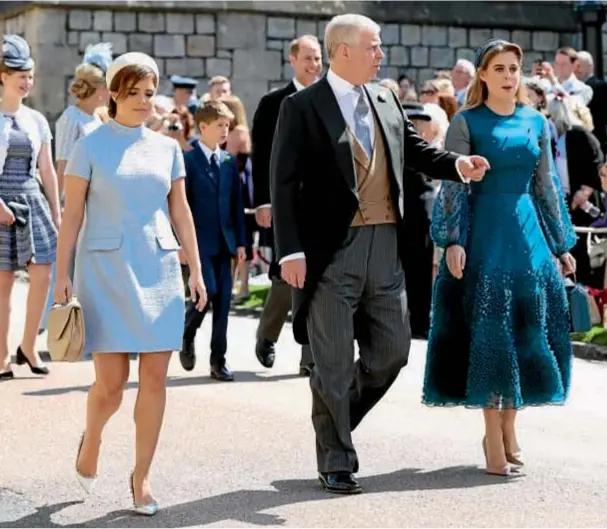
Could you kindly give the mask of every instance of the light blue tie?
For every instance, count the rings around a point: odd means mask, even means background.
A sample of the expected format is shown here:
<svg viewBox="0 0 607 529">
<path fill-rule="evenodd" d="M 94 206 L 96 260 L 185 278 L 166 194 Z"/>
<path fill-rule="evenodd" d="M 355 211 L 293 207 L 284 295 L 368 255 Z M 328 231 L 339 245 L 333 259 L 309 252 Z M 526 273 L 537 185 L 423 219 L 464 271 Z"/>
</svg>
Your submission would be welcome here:
<svg viewBox="0 0 607 529">
<path fill-rule="evenodd" d="M 369 126 L 365 119 L 370 110 L 369 105 L 367 104 L 363 88 L 360 86 L 354 86 L 354 90 L 359 96 L 357 104 L 354 111 L 355 133 L 357 138 L 366 152 L 368 157 L 371 158 L 372 152 L 371 131 Z"/>
</svg>

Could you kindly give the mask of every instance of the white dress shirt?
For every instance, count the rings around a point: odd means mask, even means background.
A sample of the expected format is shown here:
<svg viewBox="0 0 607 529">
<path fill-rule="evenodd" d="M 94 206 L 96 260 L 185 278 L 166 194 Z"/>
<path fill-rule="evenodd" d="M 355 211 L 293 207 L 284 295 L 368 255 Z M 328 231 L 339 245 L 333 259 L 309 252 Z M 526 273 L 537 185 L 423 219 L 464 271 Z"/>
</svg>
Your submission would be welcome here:
<svg viewBox="0 0 607 529">
<path fill-rule="evenodd" d="M 370 130 L 371 136 L 371 145 L 374 145 L 375 131 L 375 126 L 371 111 L 371 106 L 366 93 L 363 89 L 362 95 L 355 91 L 353 85 L 339 76 L 329 69 L 327 76 L 327 80 L 334 93 L 343 116 L 346 123 L 354 135 L 355 128 L 355 120 L 354 115 L 356 107 L 358 103 L 359 97 L 364 97 L 367 103 L 368 112 L 364 119 Z"/>
<path fill-rule="evenodd" d="M 593 95 L 593 89 L 582 81 L 581 81 L 572 73 L 570 77 L 561 83 L 557 80 L 553 88 L 553 92 L 556 92 L 560 90 L 565 92 L 570 95 L 579 97 L 582 102 L 587 106 L 592 99 Z"/>
<path fill-rule="evenodd" d="M 210 165 L 211 163 L 211 157 L 214 153 L 216 156 L 217 162 L 219 165 L 220 161 L 220 156 L 221 150 L 218 145 L 214 150 L 212 150 L 201 141 L 199 141 L 200 146 L 208 161 Z"/>
<path fill-rule="evenodd" d="M 296 91 L 299 91 L 305 88 L 306 87 L 295 78 L 293 78 L 292 81 L 296 89 Z"/>
</svg>

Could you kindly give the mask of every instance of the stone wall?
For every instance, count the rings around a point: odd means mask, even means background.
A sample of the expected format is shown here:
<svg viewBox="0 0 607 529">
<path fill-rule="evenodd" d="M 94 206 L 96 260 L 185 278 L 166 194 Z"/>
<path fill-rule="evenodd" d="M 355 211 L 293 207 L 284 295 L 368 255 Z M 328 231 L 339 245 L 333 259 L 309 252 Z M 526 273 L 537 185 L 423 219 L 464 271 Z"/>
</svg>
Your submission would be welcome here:
<svg viewBox="0 0 607 529">
<path fill-rule="evenodd" d="M 402 72 L 420 82 L 432 76 L 437 69 L 451 68 L 457 58 L 472 58 L 476 47 L 493 35 L 519 42 L 526 52 L 526 65 L 541 57 L 551 57 L 559 46 L 577 43 L 576 25 L 568 2 L 415 2 L 415 8 L 408 2 L 131 2 L 104 2 L 104 9 L 99 9 L 99 3 L 83 2 L 44 2 L 19 2 L 1 12 L 0 32 L 21 34 L 28 40 L 37 63 L 36 86 L 29 103 L 44 112 L 52 123 L 68 103 L 68 89 L 74 69 L 88 44 L 103 41 L 113 42 L 116 55 L 132 50 L 144 52 L 156 57 L 162 77 L 160 92 L 170 94 L 169 77 L 174 74 L 191 76 L 199 80 L 199 93 L 206 91 L 206 81 L 214 75 L 225 75 L 232 79 L 234 92 L 242 98 L 251 117 L 261 96 L 273 87 L 282 85 L 291 78 L 291 68 L 288 62 L 288 43 L 293 38 L 304 33 L 315 34 L 322 40 L 327 19 L 339 12 L 363 12 L 381 22 L 387 62 L 380 75 L 395 78 Z M 537 9 L 541 3 L 542 16 L 532 11 Z"/>
</svg>

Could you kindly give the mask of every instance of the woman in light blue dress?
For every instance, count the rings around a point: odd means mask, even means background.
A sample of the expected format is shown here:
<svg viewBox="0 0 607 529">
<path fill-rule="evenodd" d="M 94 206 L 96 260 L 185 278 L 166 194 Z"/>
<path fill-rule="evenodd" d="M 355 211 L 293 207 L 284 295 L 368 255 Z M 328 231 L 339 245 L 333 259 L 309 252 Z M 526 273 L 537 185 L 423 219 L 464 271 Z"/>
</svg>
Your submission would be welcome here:
<svg viewBox="0 0 607 529">
<path fill-rule="evenodd" d="M 435 284 L 431 330 L 429 338 L 423 398 L 425 404 L 439 406 L 460 405 L 484 410 L 486 436 L 482 442 L 488 473 L 506 476 L 522 464 L 515 429 L 516 412 L 523 407 L 565 403 L 570 387 L 572 352 L 567 298 L 557 260 L 565 274 L 575 271 L 575 262 L 569 251 L 577 241 L 552 160 L 549 128 L 546 118 L 528 104 L 520 83 L 522 52 L 517 45 L 495 39 L 482 47 L 477 54 L 477 77 L 468 92 L 466 106 L 453 120 L 447 133 L 446 148 L 464 154 L 476 154 L 485 157 L 491 166 L 482 182 L 470 184 L 444 183 L 435 204 L 432 222 L 432 237 L 437 245 L 446 249 Z"/>
<path fill-rule="evenodd" d="M 82 306 L 86 332 L 85 353 L 93 355 L 96 377 L 88 395 L 86 428 L 81 438 L 76 460 L 77 478 L 84 489 L 90 493 L 95 481 L 103 427 L 121 404 L 123 390 L 129 375 L 129 353 L 139 353 L 139 388 L 135 407 L 136 445 L 135 467 L 130 480 L 135 512 L 152 516 L 158 510 L 151 492 L 149 473 L 164 414 L 166 391 L 166 375 L 171 353 L 181 348 L 184 319 L 184 293 L 178 256 L 179 245 L 172 233 L 171 222 L 181 242 L 191 271 L 189 285 L 201 311 L 206 299 L 192 217 L 186 199 L 184 183 L 185 172 L 182 154 L 176 141 L 143 127 L 151 112 L 159 78 L 157 65 L 151 57 L 141 53 L 128 53 L 119 57 L 110 65 L 106 76 L 112 99 L 109 108 L 110 121 L 77 141 L 66 168 L 64 221 L 59 235 L 56 284 L 54 296 L 56 303 L 66 303 L 72 296 L 72 287 L 69 277 L 69 260 L 80 233 L 75 272 L 74 289 Z"/>
<path fill-rule="evenodd" d="M 55 125 L 55 156 L 60 197 L 63 197 L 63 185 L 65 169 L 68 160 L 76 142 L 79 138 L 93 131 L 103 123 L 98 112 L 106 108 L 109 98 L 109 93 L 105 81 L 105 74 L 112 59 L 112 45 L 108 43 L 100 43 L 87 47 L 82 63 L 75 69 L 75 77 L 71 87 L 70 92 L 77 100 L 76 104 L 68 106 L 58 119 Z M 40 326 L 42 332 L 46 327 L 49 312 L 53 302 L 56 268 L 54 265 L 46 308 Z M 73 259 L 69 278 L 73 278 Z"/>
</svg>

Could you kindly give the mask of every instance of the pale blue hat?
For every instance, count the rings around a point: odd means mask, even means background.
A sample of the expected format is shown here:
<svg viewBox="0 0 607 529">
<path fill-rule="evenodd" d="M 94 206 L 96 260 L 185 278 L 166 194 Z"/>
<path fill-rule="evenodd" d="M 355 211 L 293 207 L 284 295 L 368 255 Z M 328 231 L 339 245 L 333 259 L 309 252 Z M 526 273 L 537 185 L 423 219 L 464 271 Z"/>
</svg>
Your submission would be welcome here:
<svg viewBox="0 0 607 529">
<path fill-rule="evenodd" d="M 17 35 L 4 35 L 2 50 L 2 60 L 5 65 L 13 70 L 22 71 L 28 71 L 34 69 L 34 62 L 30 54 L 30 49 L 28 43 L 21 37 Z"/>
<path fill-rule="evenodd" d="M 112 60 L 112 49 L 113 45 L 110 43 L 97 43 L 99 44 L 90 45 L 86 48 L 83 60 L 83 64 L 85 63 L 93 65 L 102 70 L 105 74 Z"/>
</svg>

